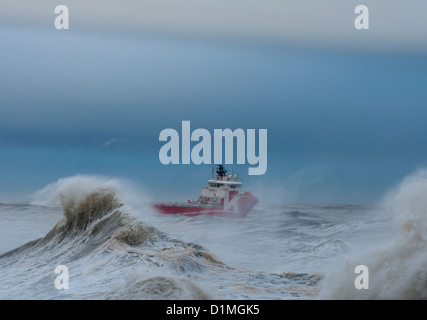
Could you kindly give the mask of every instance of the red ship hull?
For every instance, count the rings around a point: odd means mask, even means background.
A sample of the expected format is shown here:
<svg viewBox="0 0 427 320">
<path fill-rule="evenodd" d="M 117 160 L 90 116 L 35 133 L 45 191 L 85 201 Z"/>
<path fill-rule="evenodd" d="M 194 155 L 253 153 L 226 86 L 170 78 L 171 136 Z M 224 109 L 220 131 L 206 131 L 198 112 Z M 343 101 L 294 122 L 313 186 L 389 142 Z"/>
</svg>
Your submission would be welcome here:
<svg viewBox="0 0 427 320">
<path fill-rule="evenodd" d="M 206 205 L 199 203 L 159 203 L 152 206 L 158 213 L 188 216 L 192 217 L 200 215 L 212 215 L 230 218 L 238 218 L 247 216 L 249 212 L 258 202 L 258 198 L 254 196 L 249 192 L 246 192 L 242 194 L 235 192 L 230 192 L 230 196 L 229 203 L 224 204 L 224 199 L 216 206 Z"/>
</svg>

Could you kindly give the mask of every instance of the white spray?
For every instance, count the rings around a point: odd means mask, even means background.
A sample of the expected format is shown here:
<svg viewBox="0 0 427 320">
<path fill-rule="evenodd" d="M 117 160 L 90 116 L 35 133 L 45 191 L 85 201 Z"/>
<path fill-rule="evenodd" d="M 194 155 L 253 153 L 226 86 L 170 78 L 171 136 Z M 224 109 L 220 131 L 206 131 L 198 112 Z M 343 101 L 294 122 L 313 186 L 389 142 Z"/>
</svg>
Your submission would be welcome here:
<svg viewBox="0 0 427 320">
<path fill-rule="evenodd" d="M 392 215 L 393 223 L 394 239 L 390 242 L 348 259 L 340 269 L 327 275 L 322 285 L 322 290 L 319 296 L 320 299 L 427 299 L 427 169 L 421 169 L 408 177 L 394 190 L 387 195 L 383 202 L 384 208 Z M 354 282 L 358 275 L 354 272 L 357 265 L 367 265 L 369 272 L 369 289 L 357 289 Z"/>
</svg>

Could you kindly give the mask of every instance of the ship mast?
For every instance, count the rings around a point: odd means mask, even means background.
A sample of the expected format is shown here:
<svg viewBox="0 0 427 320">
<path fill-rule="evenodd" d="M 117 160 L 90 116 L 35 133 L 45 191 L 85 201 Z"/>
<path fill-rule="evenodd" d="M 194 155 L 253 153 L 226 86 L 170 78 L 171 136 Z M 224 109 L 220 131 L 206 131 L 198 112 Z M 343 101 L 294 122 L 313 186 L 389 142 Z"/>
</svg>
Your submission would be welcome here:
<svg viewBox="0 0 427 320">
<path fill-rule="evenodd" d="M 227 172 L 227 171 L 224 167 L 223 165 L 218 165 L 218 167 L 216 171 L 216 172 L 219 177 L 223 177 L 226 176 Z"/>
</svg>

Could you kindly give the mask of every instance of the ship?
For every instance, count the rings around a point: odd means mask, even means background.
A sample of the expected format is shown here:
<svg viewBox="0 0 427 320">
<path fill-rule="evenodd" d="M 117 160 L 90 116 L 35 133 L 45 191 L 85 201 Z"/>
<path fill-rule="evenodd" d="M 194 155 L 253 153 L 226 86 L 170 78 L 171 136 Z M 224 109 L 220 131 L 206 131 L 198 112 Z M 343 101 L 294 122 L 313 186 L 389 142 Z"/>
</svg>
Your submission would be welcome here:
<svg viewBox="0 0 427 320">
<path fill-rule="evenodd" d="M 200 215 L 211 215 L 229 218 L 239 218 L 247 216 L 253 207 L 258 203 L 259 199 L 250 192 L 242 190 L 242 183 L 237 175 L 227 175 L 227 171 L 223 165 L 218 165 L 215 176 L 212 168 L 212 176 L 208 181 L 207 186 L 201 187 L 201 193 L 197 200 L 187 200 L 187 202 L 153 202 L 151 205 L 155 211 L 161 214 L 168 214 L 194 217 Z"/>
</svg>

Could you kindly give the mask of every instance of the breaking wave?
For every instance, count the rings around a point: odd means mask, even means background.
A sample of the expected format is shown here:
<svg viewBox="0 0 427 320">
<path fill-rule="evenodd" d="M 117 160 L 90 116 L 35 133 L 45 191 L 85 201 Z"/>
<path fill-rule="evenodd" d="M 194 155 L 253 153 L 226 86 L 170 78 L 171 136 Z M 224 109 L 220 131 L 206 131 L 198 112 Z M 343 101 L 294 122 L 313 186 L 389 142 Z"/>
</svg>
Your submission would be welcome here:
<svg viewBox="0 0 427 320">
<path fill-rule="evenodd" d="M 394 235 L 392 241 L 374 247 L 361 253 L 348 257 L 343 267 L 328 274 L 322 284 L 322 290 L 319 297 L 327 299 L 427 299 L 427 170 L 421 169 L 408 177 L 394 190 L 383 199 L 383 207 L 386 213 L 392 217 Z M 355 270 L 356 265 L 364 265 L 368 267 L 369 275 L 368 289 L 356 289 L 354 283 L 356 277 Z"/>
</svg>

